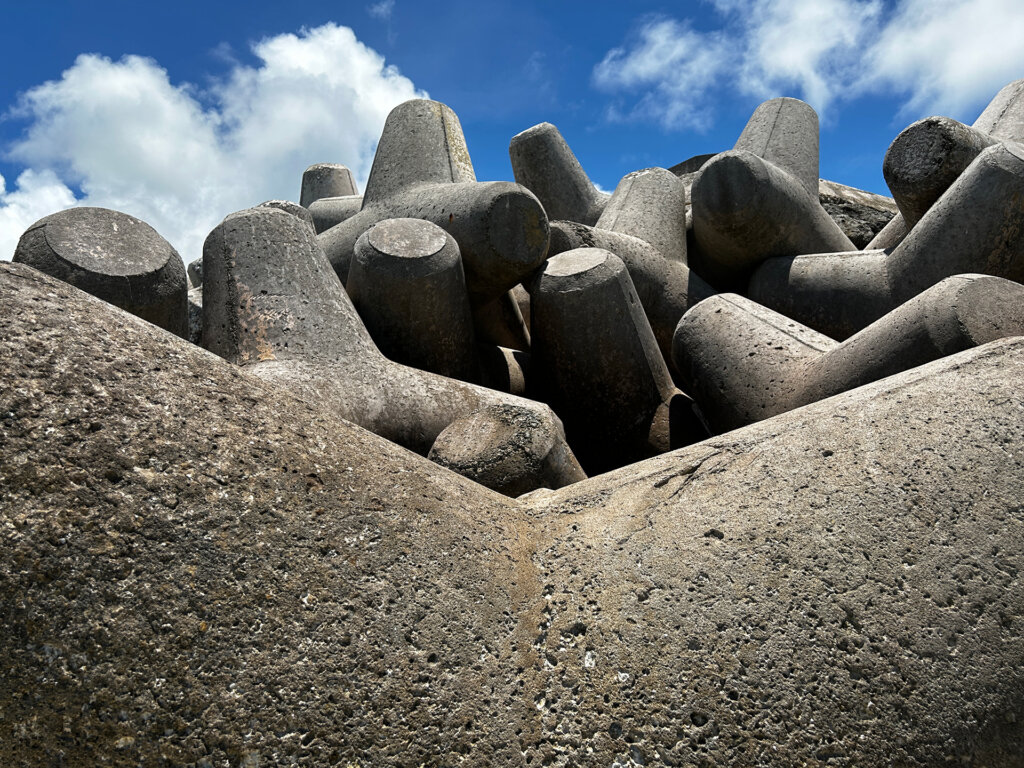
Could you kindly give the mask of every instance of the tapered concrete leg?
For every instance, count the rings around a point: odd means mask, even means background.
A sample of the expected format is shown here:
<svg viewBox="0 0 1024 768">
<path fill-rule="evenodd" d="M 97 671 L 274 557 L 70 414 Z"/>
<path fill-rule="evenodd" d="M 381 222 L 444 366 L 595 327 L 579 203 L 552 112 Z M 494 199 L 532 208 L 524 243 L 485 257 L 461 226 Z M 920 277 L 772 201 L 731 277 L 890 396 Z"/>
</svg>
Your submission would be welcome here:
<svg viewBox="0 0 1024 768">
<path fill-rule="evenodd" d="M 147 223 L 121 212 L 95 207 L 78 207 L 54 213 L 34 223 L 20 238 L 12 259 L 53 276 L 184 338 L 189 336 L 187 301 L 188 280 L 184 264 L 175 249 Z"/>
<path fill-rule="evenodd" d="M 607 206 L 597 222 L 596 227 L 633 236 L 646 241 L 658 249 L 667 260 L 687 264 L 686 221 L 687 192 L 684 183 L 674 174 L 664 168 L 649 168 L 628 174 L 620 181 Z"/>
<path fill-rule="evenodd" d="M 971 127 L 988 134 L 999 140 L 1024 141 L 1024 78 L 1010 83 L 1002 88 Z"/>
<path fill-rule="evenodd" d="M 304 171 L 302 179 L 300 198 L 300 205 L 307 208 L 314 202 L 323 198 L 357 195 L 358 191 L 354 178 L 350 170 L 344 165 L 328 163 L 319 163 L 311 166 Z"/>
<path fill-rule="evenodd" d="M 478 380 L 472 319 L 459 252 L 454 240 L 440 228 L 426 221 L 413 219 L 392 219 L 380 222 L 363 234 L 357 242 L 347 288 L 351 300 L 380 351 L 391 360 L 462 381 Z"/>
<path fill-rule="evenodd" d="M 327 197 L 319 199 L 310 204 L 308 208 L 315 230 L 319 234 L 352 217 L 361 210 L 363 203 L 363 195 L 348 195 L 350 196 Z"/>
<path fill-rule="evenodd" d="M 897 213 L 875 236 L 864 248 L 863 251 L 878 250 L 884 250 L 891 251 L 901 243 L 908 233 L 908 227 L 901 213 Z"/>
<path fill-rule="evenodd" d="M 571 446 L 587 473 L 601 472 L 668 449 L 671 429 L 665 414 L 676 391 L 624 265 L 613 253 L 597 248 L 579 248 L 551 257 L 531 287 L 533 328 L 532 377 L 540 394 L 563 419 Z"/>
<path fill-rule="evenodd" d="M 496 298 L 485 302 L 477 302 L 472 306 L 473 324 L 478 341 L 526 352 L 530 350 L 530 334 L 526 323 L 520 311 L 518 303 L 511 291 L 507 291 Z"/>
<path fill-rule="evenodd" d="M 438 437 L 428 455 L 429 459 L 499 493 L 514 497 L 541 488 L 557 489 L 587 478 L 566 442 L 562 426 L 553 415 L 539 420 L 535 411 L 508 405 L 497 405 L 482 409 L 452 423 Z"/>
<path fill-rule="evenodd" d="M 567 220 L 592 225 L 596 222 L 609 200 L 608 195 L 598 191 L 588 177 L 574 154 L 556 127 L 549 123 L 542 123 L 514 136 L 510 142 L 509 153 L 516 182 L 531 190 L 543 204 L 549 219 Z"/>
<path fill-rule="evenodd" d="M 291 201 L 281 200 L 268 200 L 255 207 L 270 207 L 279 209 L 291 214 L 301 219 L 311 227 L 313 227 L 313 219 L 309 211 L 304 207 Z"/>
<path fill-rule="evenodd" d="M 785 97 L 768 100 L 759 105 L 749 120 L 733 149 L 747 151 L 792 174 L 812 196 L 818 195 L 819 167 L 819 121 L 816 111 L 805 102 L 792 98 Z"/>
</svg>

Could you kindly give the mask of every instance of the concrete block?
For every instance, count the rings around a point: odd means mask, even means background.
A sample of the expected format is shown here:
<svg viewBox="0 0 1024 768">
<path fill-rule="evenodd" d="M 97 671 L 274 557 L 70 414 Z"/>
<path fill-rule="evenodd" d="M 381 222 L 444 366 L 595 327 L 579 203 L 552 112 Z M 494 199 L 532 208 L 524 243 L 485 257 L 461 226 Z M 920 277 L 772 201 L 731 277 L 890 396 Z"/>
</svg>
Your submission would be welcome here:
<svg viewBox="0 0 1024 768">
<path fill-rule="evenodd" d="M 363 195 L 345 196 L 322 198 L 311 203 L 308 209 L 310 213 L 315 231 L 319 234 L 352 217 L 361 210 L 363 202 Z"/>
<path fill-rule="evenodd" d="M 621 180 L 595 226 L 599 228 L 637 237 L 653 245 L 668 260 L 687 264 L 686 220 L 687 192 L 685 185 L 674 173 L 662 168 L 649 168 L 628 174 Z"/>
<path fill-rule="evenodd" d="M 530 346 L 530 335 L 526 321 L 522 314 L 517 300 L 511 291 L 506 291 L 496 298 L 486 302 L 477 302 L 472 308 L 473 325 L 478 341 L 482 343 L 488 343 L 528 353 Z"/>
<path fill-rule="evenodd" d="M 686 387 L 697 402 L 712 432 L 726 432 L 1003 337 L 1024 335 L 1024 285 L 993 276 L 961 275 L 944 279 L 840 344 L 755 302 L 733 294 L 720 294 L 698 305 L 680 320 L 673 342 L 673 357 Z"/>
<path fill-rule="evenodd" d="M 692 187 L 693 229 L 702 257 L 700 264 L 691 259 L 691 267 L 712 284 L 719 287 L 741 285 L 755 267 L 767 258 L 812 253 L 854 251 L 855 247 L 820 204 L 816 186 L 813 195 L 793 176 L 750 152 L 735 150 L 719 154 L 702 168 Z"/>
<path fill-rule="evenodd" d="M 198 346 L 202 346 L 202 286 L 197 286 L 189 289 L 187 296 L 188 330 L 188 340 L 192 343 Z"/>
<path fill-rule="evenodd" d="M 570 445 L 587 473 L 599 473 L 669 449 L 673 439 L 671 419 L 672 401 L 678 394 L 622 260 L 610 252 L 599 248 L 579 248 L 552 256 L 534 280 L 531 290 L 533 343 L 531 387 L 563 420 Z"/>
<path fill-rule="evenodd" d="M 209 236 L 204 246 L 205 277 L 203 311 L 204 347 L 257 376 L 285 387 L 304 399 L 425 456 L 439 433 L 452 421 L 494 403 L 519 404 L 546 414 L 547 406 L 394 363 L 379 352 L 326 259 L 312 230 L 294 217 L 275 209 L 250 209 L 226 218 Z"/>
<path fill-rule="evenodd" d="M 358 195 L 358 189 L 351 171 L 344 165 L 328 163 L 317 163 L 304 170 L 300 195 L 300 205 L 307 208 L 314 202 L 323 198 Z"/>
<path fill-rule="evenodd" d="M 804 102 L 794 98 L 783 97 L 765 101 L 757 107 L 745 126 L 733 149 L 749 152 L 787 172 L 800 182 L 811 196 L 818 196 L 819 174 L 819 121 L 815 110 Z"/>
<path fill-rule="evenodd" d="M 609 196 L 596 189 L 565 140 L 555 126 L 545 121 L 512 137 L 509 148 L 510 158 L 516 182 L 531 190 L 540 200 L 550 220 L 568 220 L 591 225 L 595 224 L 609 200 Z"/>
<path fill-rule="evenodd" d="M 844 256 L 833 254 L 810 255 L 766 261 L 750 279 L 749 297 L 831 337 L 843 340 L 944 278 L 958 274 L 981 273 L 1024 283 L 1024 239 L 1018 236 L 1024 221 L 1024 149 L 1014 143 L 1001 143 L 985 149 L 958 178 L 892 252 L 872 251 Z"/>
<path fill-rule="evenodd" d="M 562 425 L 552 414 L 540 419 L 535 410 L 509 405 L 492 405 L 453 422 L 438 436 L 428 455 L 430 460 L 499 493 L 513 497 L 541 488 L 556 489 L 584 480 L 586 476 L 566 442 Z"/>
<path fill-rule="evenodd" d="M 77 207 L 54 213 L 37 221 L 22 234 L 12 259 L 69 283 L 183 338 L 188 338 L 187 279 L 185 267 L 177 251 L 148 224 L 124 213 L 97 207 Z"/>
<path fill-rule="evenodd" d="M 458 246 L 444 230 L 429 222 L 416 219 L 389 219 L 378 223 L 365 232 L 357 242 L 347 287 L 348 295 L 379 350 L 392 361 L 464 381 L 478 380 L 471 311 Z"/>
<path fill-rule="evenodd" d="M 510 289 L 543 262 L 548 242 L 548 221 L 540 202 L 527 188 L 508 182 L 476 183 L 459 120 L 448 107 L 435 101 L 415 100 L 397 106 L 387 119 L 368 182 L 361 211 L 317 236 L 338 276 L 345 282 L 356 240 L 375 223 L 390 218 L 418 218 L 428 220 L 448 231 L 459 245 L 472 304 L 487 303 Z"/>
<path fill-rule="evenodd" d="M 270 207 L 282 210 L 299 218 L 313 228 L 313 219 L 309 210 L 302 206 L 293 202 L 284 200 L 268 200 L 255 207 Z"/>
<path fill-rule="evenodd" d="M 1019 79 L 1008 84 L 1001 89 L 974 123 L 972 127 L 1002 141 L 1024 142 L 1024 79 Z"/>
<path fill-rule="evenodd" d="M 187 269 L 187 277 L 193 288 L 197 288 L 202 286 L 202 257 L 199 257 L 188 264 Z"/>
</svg>

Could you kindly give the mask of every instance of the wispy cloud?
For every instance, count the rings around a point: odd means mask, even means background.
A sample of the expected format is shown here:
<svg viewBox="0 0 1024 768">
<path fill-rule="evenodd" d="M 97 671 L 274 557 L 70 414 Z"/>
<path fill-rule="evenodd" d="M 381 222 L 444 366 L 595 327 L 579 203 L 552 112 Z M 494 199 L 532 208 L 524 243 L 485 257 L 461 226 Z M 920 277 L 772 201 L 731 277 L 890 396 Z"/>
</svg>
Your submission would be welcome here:
<svg viewBox="0 0 1024 768">
<path fill-rule="evenodd" d="M 374 3 L 367 7 L 367 12 L 373 17 L 385 21 L 390 20 L 395 6 L 395 0 L 379 0 L 379 2 Z"/>
<path fill-rule="evenodd" d="M 1017 0 L 899 0 L 888 9 L 880 0 L 708 0 L 719 16 L 717 28 L 696 31 L 689 22 L 662 16 L 642 18 L 623 46 L 611 49 L 593 69 L 594 85 L 617 96 L 608 109 L 613 119 L 651 119 L 668 128 L 699 127 L 707 123 L 716 90 L 726 89 L 763 98 L 788 94 L 803 98 L 826 118 L 837 101 L 870 93 L 893 93 L 905 97 L 905 115 L 920 116 L 935 111 L 956 116 L 981 107 L 1003 84 L 1024 74 L 1024 48 L 1017 41 L 1024 39 L 1024 6 Z"/>
<path fill-rule="evenodd" d="M 221 82 L 201 93 L 193 84 L 173 84 L 168 72 L 151 59 L 131 56 L 115 61 L 96 55 L 83 55 L 59 78 L 25 92 L 11 116 L 28 122 L 23 138 L 6 150 L 7 157 L 26 166 L 13 191 L 0 191 L 0 258 L 10 259 L 18 237 L 35 219 L 74 204 L 95 205 L 123 210 L 152 224 L 188 260 L 199 256 L 205 236 L 225 214 L 270 198 L 297 199 L 302 170 L 314 162 L 341 162 L 365 180 L 386 116 L 393 106 L 407 99 L 427 96 L 345 27 L 330 25 L 267 38 L 251 46 L 259 66 L 235 65 Z"/>
</svg>

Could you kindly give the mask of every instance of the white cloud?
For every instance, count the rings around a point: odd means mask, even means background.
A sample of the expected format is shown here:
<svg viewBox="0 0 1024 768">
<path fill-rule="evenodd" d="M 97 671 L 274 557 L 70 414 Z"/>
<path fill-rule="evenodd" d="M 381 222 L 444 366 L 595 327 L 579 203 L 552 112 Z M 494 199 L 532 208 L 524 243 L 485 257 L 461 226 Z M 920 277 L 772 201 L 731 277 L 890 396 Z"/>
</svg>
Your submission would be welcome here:
<svg viewBox="0 0 1024 768">
<path fill-rule="evenodd" d="M 594 82 L 598 87 L 611 92 L 643 90 L 644 95 L 625 117 L 652 118 L 666 126 L 686 125 L 699 128 L 707 124 L 708 113 L 702 104 L 702 97 L 723 71 L 727 57 L 724 39 L 716 35 L 696 33 L 689 25 L 665 18 L 650 18 L 640 27 L 630 48 L 616 48 L 609 51 L 594 70 Z M 616 109 L 612 116 L 621 116 Z"/>
<path fill-rule="evenodd" d="M 390 20 L 395 6 L 395 0 L 382 0 L 372 4 L 367 8 L 367 12 L 374 17 L 384 21 Z"/>
<path fill-rule="evenodd" d="M 1002 85 L 1024 75 L 1024 5 L 1018 0 L 899 0 L 888 11 L 880 0 L 708 0 L 720 16 L 719 28 L 699 32 L 686 23 L 666 18 L 646 19 L 626 46 L 611 49 L 594 68 L 595 84 L 607 90 L 631 94 L 635 102 L 624 111 L 628 117 L 653 119 L 668 127 L 699 127 L 711 109 L 711 89 L 726 88 L 763 98 L 792 94 L 809 102 L 825 119 L 836 101 L 869 93 L 895 93 L 906 97 L 904 116 L 910 119 L 940 112 L 970 121 Z M 619 103 L 609 109 L 613 117 L 623 116 Z"/>
<path fill-rule="evenodd" d="M 47 82 L 25 93 L 13 115 L 30 121 L 25 136 L 9 149 L 9 157 L 28 166 L 32 175 L 18 177 L 18 191 L 0 197 L 0 244 L 20 236 L 28 198 L 42 201 L 44 188 L 57 204 L 39 215 L 76 203 L 119 209 L 149 222 L 179 250 L 186 262 L 199 257 L 204 237 L 227 213 L 273 198 L 297 199 L 302 171 L 314 162 L 338 162 L 348 165 L 362 182 L 368 174 L 377 140 L 390 108 L 405 100 L 427 96 L 345 27 L 328 25 L 264 39 L 251 47 L 259 66 L 234 65 L 226 78 L 204 92 L 189 84 L 173 85 L 167 72 L 152 60 L 130 55 L 116 62 L 97 55 L 82 55 L 58 80 Z M 80 187 L 82 196 L 77 200 L 55 194 L 55 185 Z"/>
<path fill-rule="evenodd" d="M 32 223 L 51 213 L 72 206 L 76 200 L 73 192 L 57 178 L 52 171 L 41 171 L 25 170 L 17 177 L 15 190 L 7 191 L 4 177 L 0 175 L 0 259 L 9 260 L 13 257 L 19 237 Z"/>
</svg>

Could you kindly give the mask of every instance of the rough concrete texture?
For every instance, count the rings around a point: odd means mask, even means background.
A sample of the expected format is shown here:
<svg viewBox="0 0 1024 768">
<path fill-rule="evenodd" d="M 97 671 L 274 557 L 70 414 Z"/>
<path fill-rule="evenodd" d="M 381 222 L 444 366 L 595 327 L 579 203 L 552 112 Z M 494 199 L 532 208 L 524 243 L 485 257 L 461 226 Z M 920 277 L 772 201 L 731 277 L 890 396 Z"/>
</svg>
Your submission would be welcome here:
<svg viewBox="0 0 1024 768">
<path fill-rule="evenodd" d="M 972 127 L 1003 141 L 1024 142 L 1024 78 L 1010 83 L 1001 89 L 974 123 Z"/>
<path fill-rule="evenodd" d="M 458 119 L 448 106 L 429 100 L 412 100 L 395 107 L 389 115 L 376 151 L 361 211 L 317 236 L 339 278 L 345 283 L 356 240 L 375 223 L 388 218 L 416 218 L 428 220 L 449 232 L 459 245 L 473 304 L 489 302 L 510 289 L 542 263 L 548 246 L 548 221 L 540 201 L 523 186 L 507 182 L 477 183 Z"/>
<path fill-rule="evenodd" d="M 999 141 L 988 134 L 946 117 L 930 117 L 911 124 L 898 135 L 887 150 L 883 164 L 883 174 L 908 227 L 912 228 L 934 203 L 984 149 Z"/>
<path fill-rule="evenodd" d="M 750 279 L 749 297 L 835 339 L 844 339 L 942 279 L 957 274 L 982 273 L 1024 283 L 1024 239 L 1019 235 L 1024 224 L 1024 149 L 1009 142 L 988 147 L 970 165 L 892 252 L 873 251 L 847 256 L 824 254 L 767 260 Z"/>
<path fill-rule="evenodd" d="M 681 445 L 695 440 L 694 436 L 674 434 L 683 424 L 672 424 L 672 409 L 686 407 L 673 399 L 687 399 L 676 389 L 623 261 L 609 251 L 599 248 L 579 248 L 552 255 L 531 285 L 533 342 L 531 354 L 532 375 L 529 384 L 540 400 L 549 403 L 564 423 L 570 445 L 587 474 L 597 474 L 670 449 L 676 439 Z"/>
<path fill-rule="evenodd" d="M 855 247 L 819 203 L 816 184 L 813 195 L 794 177 L 772 164 L 747 151 L 731 151 L 720 154 L 705 164 L 694 181 L 691 191 L 694 236 L 700 247 L 701 263 L 690 258 L 691 266 L 713 285 L 720 287 L 742 285 L 755 267 L 767 258 L 812 253 L 855 251 Z"/>
<path fill-rule="evenodd" d="M 655 248 L 647 242 L 631 236 L 590 227 L 572 222 L 552 222 L 549 255 L 553 256 L 572 249 L 594 247 L 611 251 L 624 262 L 665 361 L 670 360 L 672 335 L 676 325 L 687 309 L 716 292 L 704 280 L 684 264 L 669 261 Z"/>
<path fill-rule="evenodd" d="M 202 346 L 202 286 L 190 288 L 187 295 L 188 309 L 188 339 L 191 343 Z"/>
<path fill-rule="evenodd" d="M 255 207 L 269 207 L 279 209 L 291 214 L 301 219 L 311 227 L 314 227 L 312 215 L 306 208 L 293 202 L 284 200 L 268 200 Z"/>
<path fill-rule="evenodd" d="M 1024 334 L 1024 286 L 1011 281 L 983 275 L 962 275 L 946 279 L 912 299 L 841 344 L 745 298 L 724 293 L 701 303 L 682 318 L 673 339 L 673 357 L 687 390 L 697 402 L 710 429 L 716 433 L 734 429 L 999 338 Z"/>
<path fill-rule="evenodd" d="M 188 338 L 188 315 L 187 302 L 188 280 L 182 259 L 171 245 L 145 222 L 121 212 L 97 207 L 77 207 L 51 214 L 32 224 L 20 238 L 12 261 L 23 263 L 62 280 L 184 338 Z"/>
<path fill-rule="evenodd" d="M 530 334 L 526 320 L 523 316 L 517 299 L 512 291 L 506 291 L 493 300 L 484 303 L 478 302 L 472 309 L 472 320 L 478 342 L 488 343 L 528 353 L 530 346 Z"/>
<path fill-rule="evenodd" d="M 568 220 L 591 225 L 595 224 L 609 200 L 609 195 L 596 189 L 556 126 L 549 123 L 541 123 L 514 136 L 510 142 L 509 153 L 515 180 L 533 192 L 541 202 L 549 219 Z"/>
<path fill-rule="evenodd" d="M 386 357 L 399 363 L 464 381 L 478 381 L 472 316 L 458 246 L 444 230 L 426 221 L 414 219 L 389 219 L 378 223 L 365 232 L 357 242 L 347 285 L 349 297 L 377 347 Z"/>
<path fill-rule="evenodd" d="M 885 228 L 898 212 L 898 208 L 892 198 L 872 193 L 827 180 L 819 180 L 818 187 L 819 202 L 843 232 L 857 248 L 864 249 Z"/>
<path fill-rule="evenodd" d="M 587 478 L 566 442 L 562 424 L 552 415 L 541 418 L 536 411 L 509 405 L 492 405 L 455 421 L 440 434 L 428 454 L 430 460 L 499 493 L 514 497 L 542 488 L 556 489 Z"/>
<path fill-rule="evenodd" d="M 747 151 L 786 171 L 801 183 L 810 195 L 817 195 L 819 178 L 819 123 L 818 116 L 814 109 L 804 102 L 794 98 L 783 97 L 765 101 L 757 107 L 745 126 L 733 149 Z"/>
<path fill-rule="evenodd" d="M 894 250 L 908 234 L 908 228 L 902 214 L 898 213 L 863 247 L 863 250 Z"/>
<path fill-rule="evenodd" d="M 307 168 L 303 173 L 300 196 L 300 205 L 307 208 L 316 201 L 325 198 L 358 195 L 358 189 L 350 169 L 343 165 L 328 163 L 318 163 Z"/>
<path fill-rule="evenodd" d="M 202 256 L 190 262 L 187 266 L 187 276 L 192 288 L 197 288 L 202 286 Z"/>
<path fill-rule="evenodd" d="M 77 765 L 625 765 L 1019 765 L 1024 749 L 1024 538 L 1021 394 L 1024 341 L 999 341 L 671 454 L 557 491 L 531 493 L 523 504 L 504 499 L 61 283 L 19 265 L 0 264 L 0 357 L 6 377 L 0 396 L 0 759 L 4 766 Z"/>
<path fill-rule="evenodd" d="M 322 198 L 311 203 L 308 208 L 310 213 L 315 231 L 319 234 L 352 217 L 361 210 L 363 203 L 363 195 L 351 195 L 334 197 Z"/>
<path fill-rule="evenodd" d="M 637 237 L 653 245 L 667 260 L 687 264 L 686 222 L 687 190 L 683 182 L 672 172 L 662 168 L 648 168 L 628 174 L 621 179 L 595 227 Z"/>
<path fill-rule="evenodd" d="M 490 404 L 511 403 L 548 413 L 547 406 L 394 363 L 379 353 L 309 228 L 290 215 L 270 209 L 249 209 L 226 218 L 208 237 L 204 247 L 205 276 L 203 314 L 204 347 L 261 378 L 272 381 L 331 412 L 425 456 L 439 433 L 454 420 Z"/>
</svg>

